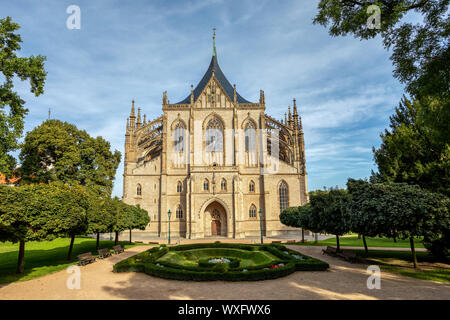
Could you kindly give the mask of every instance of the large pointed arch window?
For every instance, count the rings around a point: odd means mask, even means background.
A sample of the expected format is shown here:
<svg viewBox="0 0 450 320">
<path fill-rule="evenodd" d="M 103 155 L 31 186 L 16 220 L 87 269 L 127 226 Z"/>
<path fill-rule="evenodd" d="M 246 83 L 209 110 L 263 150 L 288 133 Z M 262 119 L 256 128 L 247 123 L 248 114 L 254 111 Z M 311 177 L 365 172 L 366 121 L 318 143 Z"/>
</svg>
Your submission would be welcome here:
<svg viewBox="0 0 450 320">
<path fill-rule="evenodd" d="M 245 161 L 247 166 L 254 166 L 257 164 L 256 159 L 257 159 L 256 154 L 257 143 L 256 138 L 256 128 L 255 124 L 251 121 L 248 121 L 245 125 L 244 131 L 244 135 Z"/>
<path fill-rule="evenodd" d="M 216 117 L 212 117 L 207 123 L 205 129 L 205 150 L 204 159 L 207 165 L 212 165 L 217 166 L 223 165 L 224 161 L 224 127 L 222 121 Z"/>
<path fill-rule="evenodd" d="M 209 152 L 223 152 L 223 125 L 221 121 L 217 118 L 215 117 L 208 121 L 206 128 L 206 151 Z"/>
<path fill-rule="evenodd" d="M 179 152 L 183 152 L 184 150 L 184 141 L 185 129 L 182 123 L 180 122 L 178 122 L 174 130 L 174 147 L 175 151 Z"/>
<path fill-rule="evenodd" d="M 288 198 L 289 192 L 287 182 L 283 181 L 279 184 L 278 192 L 279 196 L 279 199 L 280 213 L 289 207 L 289 196 Z"/>
</svg>

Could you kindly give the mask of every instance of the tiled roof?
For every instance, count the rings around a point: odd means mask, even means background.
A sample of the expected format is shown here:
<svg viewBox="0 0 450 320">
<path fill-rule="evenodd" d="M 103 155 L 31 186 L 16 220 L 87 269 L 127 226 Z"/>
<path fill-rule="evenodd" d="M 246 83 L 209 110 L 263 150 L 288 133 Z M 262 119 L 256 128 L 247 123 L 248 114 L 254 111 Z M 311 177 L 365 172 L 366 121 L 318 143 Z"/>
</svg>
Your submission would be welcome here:
<svg viewBox="0 0 450 320">
<path fill-rule="evenodd" d="M 214 75 L 227 94 L 231 101 L 233 101 L 234 95 L 234 89 L 221 70 L 217 60 L 217 56 L 213 55 L 211 62 L 205 74 L 194 90 L 194 101 L 196 101 L 211 78 L 214 70 Z M 237 93 L 236 94 L 237 103 L 251 103 L 245 99 Z M 190 104 L 190 95 L 183 100 L 175 104 Z"/>
</svg>

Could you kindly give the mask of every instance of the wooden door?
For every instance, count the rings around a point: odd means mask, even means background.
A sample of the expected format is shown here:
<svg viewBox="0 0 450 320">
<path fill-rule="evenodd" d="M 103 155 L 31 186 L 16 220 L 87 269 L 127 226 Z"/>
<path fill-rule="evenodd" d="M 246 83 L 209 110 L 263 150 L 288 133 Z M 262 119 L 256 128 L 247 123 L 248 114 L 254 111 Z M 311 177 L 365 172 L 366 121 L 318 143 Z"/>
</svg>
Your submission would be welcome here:
<svg viewBox="0 0 450 320">
<path fill-rule="evenodd" d="M 211 223 L 211 232 L 212 236 L 215 236 L 220 235 L 221 224 L 219 220 L 212 220 Z"/>
</svg>

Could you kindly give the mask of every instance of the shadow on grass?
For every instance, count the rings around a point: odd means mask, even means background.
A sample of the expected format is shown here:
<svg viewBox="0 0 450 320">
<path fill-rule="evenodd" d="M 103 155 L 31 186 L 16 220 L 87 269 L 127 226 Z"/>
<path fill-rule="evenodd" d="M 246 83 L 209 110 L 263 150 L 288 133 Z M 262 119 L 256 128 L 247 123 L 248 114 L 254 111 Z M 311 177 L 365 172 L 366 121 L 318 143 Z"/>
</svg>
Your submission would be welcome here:
<svg viewBox="0 0 450 320">
<path fill-rule="evenodd" d="M 26 246 L 32 243 L 26 243 L 25 247 L 24 268 L 24 273 L 20 274 L 16 273 L 18 258 L 18 243 L 16 246 L 17 250 L 0 253 L 0 285 L 3 286 L 8 283 L 19 281 L 29 280 L 38 277 L 51 273 L 62 270 L 73 264 L 77 263 L 77 255 L 83 253 L 90 252 L 97 257 L 96 243 L 96 239 L 81 237 L 77 238 L 73 248 L 72 257 L 70 261 L 67 258 L 70 243 L 70 239 L 55 239 L 56 243 L 51 243 L 54 241 L 37 243 L 33 242 L 29 250 Z M 104 240 L 100 240 L 100 248 L 112 248 L 114 245 L 114 241 Z M 130 245 L 128 241 L 118 241 L 125 249 L 135 245 Z M 39 247 L 51 246 L 56 245 L 58 246 L 47 249 L 40 249 Z"/>
</svg>

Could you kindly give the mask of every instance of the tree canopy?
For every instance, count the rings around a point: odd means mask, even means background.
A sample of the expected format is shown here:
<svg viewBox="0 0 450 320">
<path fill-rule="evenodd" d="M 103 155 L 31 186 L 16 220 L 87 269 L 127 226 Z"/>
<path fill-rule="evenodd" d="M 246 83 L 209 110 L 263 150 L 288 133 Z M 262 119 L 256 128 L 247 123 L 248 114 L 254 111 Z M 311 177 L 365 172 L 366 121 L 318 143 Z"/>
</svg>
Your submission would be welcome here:
<svg viewBox="0 0 450 320">
<path fill-rule="evenodd" d="M 313 22 L 329 28 L 330 36 L 340 36 L 350 34 L 360 39 L 369 39 L 381 35 L 384 47 L 392 50 L 391 60 L 394 66 L 394 76 L 407 86 L 407 91 L 412 95 L 421 97 L 430 95 L 442 98 L 449 98 L 450 68 L 450 53 L 448 43 L 450 32 L 448 20 L 449 0 L 327 0 L 321 0 L 318 5 L 318 12 Z M 372 5 L 377 5 L 380 10 L 380 28 L 368 28 L 367 21 L 373 12 L 366 10 Z M 420 16 L 417 23 L 409 22 L 405 17 L 410 12 Z"/>
<path fill-rule="evenodd" d="M 30 183 L 60 181 L 71 185 L 78 184 L 85 186 L 109 197 L 111 193 L 116 170 L 120 162 L 121 156 L 119 151 L 110 152 L 110 143 L 101 137 L 93 138 L 86 131 L 77 129 L 74 125 L 57 120 L 47 120 L 26 134 L 20 157 L 22 163 L 21 172 L 23 177 L 22 181 Z"/>
<path fill-rule="evenodd" d="M 437 100 L 428 99 L 423 102 L 418 100 L 410 101 L 405 97 L 396 109 L 395 114 L 390 117 L 390 129 L 381 134 L 382 144 L 378 149 L 373 148 L 374 158 L 378 168 L 378 173 L 372 173 L 374 181 L 383 182 L 403 182 L 414 185 L 418 185 L 429 190 L 450 195 L 450 112 L 449 107 Z"/>
<path fill-rule="evenodd" d="M 18 57 L 17 52 L 21 50 L 22 38 L 16 31 L 21 27 L 16 23 L 12 22 L 12 18 L 8 17 L 0 20 L 0 72 L 2 73 L 4 80 L 0 85 L 0 171 L 4 174 L 7 179 L 11 177 L 12 172 L 16 165 L 16 159 L 9 153 L 19 149 L 18 139 L 22 136 L 24 125 L 24 118 L 29 111 L 25 106 L 25 102 L 14 89 L 14 78 L 18 78 L 22 81 L 28 80 L 30 85 L 30 91 L 36 96 L 41 95 L 44 91 L 44 85 L 47 74 L 44 69 L 44 62 L 46 58 L 40 55 L 27 57 Z"/>
</svg>

